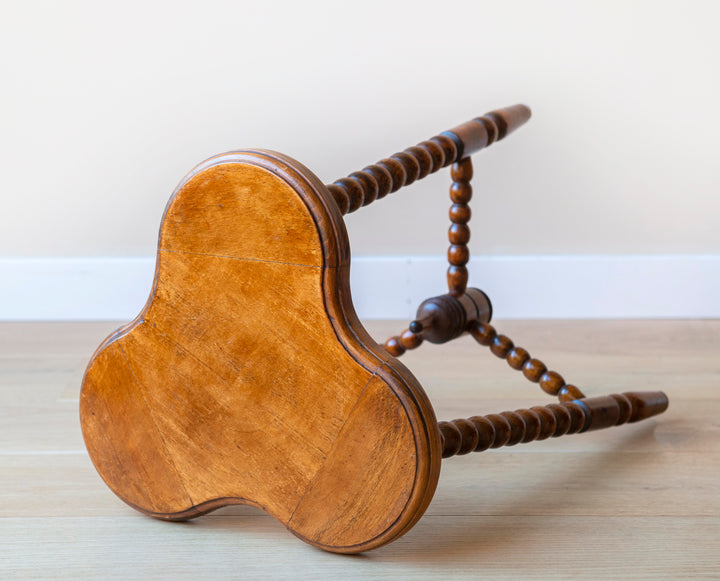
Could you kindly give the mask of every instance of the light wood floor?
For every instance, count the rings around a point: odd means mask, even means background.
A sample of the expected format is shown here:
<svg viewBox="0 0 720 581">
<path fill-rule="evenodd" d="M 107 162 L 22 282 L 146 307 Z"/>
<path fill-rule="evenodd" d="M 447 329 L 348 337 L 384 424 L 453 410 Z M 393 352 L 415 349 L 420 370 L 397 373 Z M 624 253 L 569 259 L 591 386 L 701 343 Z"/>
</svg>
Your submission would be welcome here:
<svg viewBox="0 0 720 581">
<path fill-rule="evenodd" d="M 93 349 L 116 324 L 0 324 L 0 579 L 68 578 L 77 579 L 220 579 L 444 577 L 452 578 L 675 579 L 720 577 L 720 321 L 530 322 L 509 321 L 495 325 L 591 396 L 620 391 L 662 389 L 671 397 L 667 413 L 643 423 L 445 460 L 436 496 L 422 520 L 403 538 L 374 552 L 354 557 L 327 554 L 302 543 L 271 518 L 248 506 L 227 508 L 189 523 L 173 524 L 139 515 L 109 492 L 92 467 L 83 446 L 77 413 L 79 385 L 84 367 Z M 425 345 L 403 358 L 427 389 L 440 420 L 550 403 L 552 399 L 466 337 L 448 346 Z M 366 327 L 379 340 L 400 329 L 398 323 L 371 322 Z"/>
</svg>

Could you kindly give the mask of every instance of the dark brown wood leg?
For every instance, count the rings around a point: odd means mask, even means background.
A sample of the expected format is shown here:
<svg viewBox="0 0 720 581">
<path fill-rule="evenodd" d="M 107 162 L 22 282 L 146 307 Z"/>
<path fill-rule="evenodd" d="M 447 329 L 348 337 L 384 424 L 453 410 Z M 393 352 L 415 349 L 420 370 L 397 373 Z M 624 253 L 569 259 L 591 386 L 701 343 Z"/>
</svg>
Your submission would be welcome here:
<svg viewBox="0 0 720 581">
<path fill-rule="evenodd" d="M 668 406 L 668 398 L 662 391 L 649 392 L 629 392 L 607 396 L 587 398 L 544 406 L 449 421 L 440 422 L 439 426 L 442 437 L 443 458 L 507 446 L 587 431 L 601 429 L 642 420 L 664 412 Z"/>
</svg>

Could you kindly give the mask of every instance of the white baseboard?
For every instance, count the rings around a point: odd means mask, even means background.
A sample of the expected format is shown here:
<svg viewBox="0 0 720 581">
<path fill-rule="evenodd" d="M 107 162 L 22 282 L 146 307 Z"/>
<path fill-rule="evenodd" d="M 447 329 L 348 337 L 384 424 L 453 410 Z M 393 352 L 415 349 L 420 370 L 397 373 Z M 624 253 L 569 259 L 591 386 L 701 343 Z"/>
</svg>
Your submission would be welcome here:
<svg viewBox="0 0 720 581">
<path fill-rule="evenodd" d="M 470 264 L 470 285 L 483 289 L 491 298 L 496 318 L 720 318 L 720 255 L 656 255 L 612 256 L 578 255 L 574 256 L 518 256 L 474 257 Z M 151 287 L 154 269 L 154 258 L 0 258 L 0 321 L 48 321 L 127 320 L 133 318 L 144 305 Z M 433 256 L 378 256 L 352 258 L 351 287 L 356 311 L 363 319 L 411 319 L 421 300 L 445 292 L 445 259 Z"/>
</svg>

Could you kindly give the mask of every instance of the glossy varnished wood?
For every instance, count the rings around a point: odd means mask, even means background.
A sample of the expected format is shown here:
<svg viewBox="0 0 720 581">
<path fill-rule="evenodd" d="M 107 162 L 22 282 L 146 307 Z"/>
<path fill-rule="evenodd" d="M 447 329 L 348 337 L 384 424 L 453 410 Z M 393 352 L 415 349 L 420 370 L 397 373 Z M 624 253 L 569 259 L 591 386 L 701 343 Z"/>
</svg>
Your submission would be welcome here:
<svg viewBox="0 0 720 581">
<path fill-rule="evenodd" d="M 353 212 L 366 205 L 445 167 L 465 159 L 465 164 L 469 163 L 469 156 L 500 140 L 520 127 L 530 119 L 531 113 L 527 106 L 519 104 L 493 111 L 457 126 L 415 146 L 410 147 L 348 176 L 339 179 L 326 187 L 338 205 L 342 214 Z M 461 221 L 462 217 L 458 212 L 457 219 Z M 470 211 L 465 205 L 463 210 Z"/>
<path fill-rule="evenodd" d="M 471 181 L 473 174 L 472 162 L 470 157 L 466 157 L 453 164 L 451 171 L 452 183 L 450 194 L 452 205 L 449 213 L 451 224 L 448 234 L 450 245 L 447 252 L 448 261 L 450 265 L 447 272 L 447 278 L 449 293 L 455 297 L 460 297 L 465 293 L 468 280 L 468 270 L 466 266 L 469 260 L 469 249 L 467 244 L 470 238 L 470 229 L 468 223 L 471 215 L 469 203 L 472 197 L 472 190 Z"/>
<path fill-rule="evenodd" d="M 491 352 L 500 359 L 505 359 L 511 368 L 522 371 L 525 378 L 532 382 L 538 383 L 543 391 L 558 398 L 561 402 L 569 402 L 586 397 L 584 393 L 574 385 L 566 383 L 564 379 L 559 373 L 549 370 L 543 362 L 536 358 L 532 358 L 526 349 L 514 345 L 513 341 L 505 335 L 498 334 L 494 327 L 485 321 L 475 321 L 469 328 L 470 333 L 477 342 L 481 345 L 489 347 Z"/>
<path fill-rule="evenodd" d="M 369 337 L 355 317 L 348 287 L 349 251 L 342 218 L 324 187 L 306 168 L 284 156 L 270 152 L 243 151 L 212 158 L 192 171 L 173 195 L 162 222 L 154 288 L 146 306 L 137 319 L 109 337 L 97 351 L 86 371 L 80 403 L 83 432 L 92 461 L 109 487 L 128 504 L 149 515 L 176 520 L 197 516 L 226 504 L 243 503 L 263 508 L 300 538 L 330 551 L 355 552 L 377 547 L 403 534 L 422 514 L 432 497 L 439 473 L 440 438 L 432 408 L 416 379 Z"/>
<path fill-rule="evenodd" d="M 581 399 L 560 403 L 487 415 L 440 422 L 444 458 L 501 447 L 590 431 L 636 422 L 664 412 L 668 406 L 668 398 L 663 392 L 628 392 L 621 394 Z"/>
</svg>

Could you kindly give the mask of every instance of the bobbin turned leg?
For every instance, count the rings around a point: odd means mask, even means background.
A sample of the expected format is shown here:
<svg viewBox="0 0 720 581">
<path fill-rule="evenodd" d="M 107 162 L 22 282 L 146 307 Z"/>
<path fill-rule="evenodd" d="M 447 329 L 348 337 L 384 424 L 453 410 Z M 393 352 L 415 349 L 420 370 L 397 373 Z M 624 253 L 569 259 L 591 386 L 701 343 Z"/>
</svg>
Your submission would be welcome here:
<svg viewBox="0 0 720 581">
<path fill-rule="evenodd" d="M 561 403 L 548 406 L 440 423 L 444 457 L 571 433 L 603 428 L 639 420 L 663 412 L 668 406 L 667 398 L 663 392 L 644 392 L 589 398 L 575 385 L 567 384 L 560 374 L 549 369 L 541 360 L 531 357 L 527 350 L 514 344 L 510 337 L 499 334 L 490 323 L 493 308 L 487 296 L 479 289 L 467 288 L 470 229 L 473 165 L 469 156 L 503 137 L 526 122 L 530 116 L 529 108 L 519 105 L 490 113 L 401 152 L 327 186 L 344 215 L 451 164 L 451 198 L 447 280 L 449 293 L 423 301 L 417 312 L 416 318 L 400 335 L 389 338 L 384 345 L 387 352 L 396 357 L 408 350 L 417 348 L 426 340 L 432 343 L 444 343 L 469 332 L 480 345 L 487 346 L 494 355 L 507 361 L 510 367 L 521 372 L 526 379 L 539 385 L 546 393 L 558 397 Z"/>
<path fill-rule="evenodd" d="M 402 151 L 327 185 L 327 189 L 343 215 L 355 211 L 441 169 L 462 160 L 492 144 L 503 139 L 528 121 L 531 115 L 530 109 L 523 105 L 515 105 L 490 112 Z"/>
<path fill-rule="evenodd" d="M 470 238 L 470 230 L 468 223 L 471 217 L 471 210 L 469 204 L 472 197 L 472 187 L 470 183 L 473 175 L 473 169 L 471 158 L 466 157 L 452 165 L 451 171 L 452 183 L 450 190 L 450 196 L 452 203 L 449 212 L 451 223 L 448 233 L 448 237 L 450 244 L 447 254 L 449 265 L 447 272 L 447 279 L 449 294 L 456 297 L 460 297 L 465 293 L 469 276 L 467 266 L 470 256 L 467 244 Z"/>
<path fill-rule="evenodd" d="M 551 395 L 557 396 L 561 402 L 575 401 L 586 397 L 576 385 L 567 384 L 564 379 L 559 373 L 549 370 L 545 364 L 538 359 L 531 357 L 527 350 L 514 344 L 510 338 L 504 335 L 498 334 L 494 327 L 487 322 L 478 320 L 471 323 L 469 329 L 472 336 L 480 345 L 487 346 L 494 355 L 501 359 L 505 359 L 510 367 L 516 370 L 521 371 L 525 378 L 534 383 L 538 383 L 542 390 Z"/>
<path fill-rule="evenodd" d="M 649 392 L 633 392 L 588 398 L 483 416 L 440 422 L 439 427 L 442 439 L 442 458 L 511 445 L 615 426 L 639 421 L 664 412 L 668 406 L 667 396 L 661 391 Z"/>
<path fill-rule="evenodd" d="M 426 340 L 432 343 L 443 343 L 458 337 L 467 331 L 470 324 L 474 322 L 490 322 L 492 311 L 491 303 L 483 291 L 473 288 L 467 289 L 469 252 L 467 244 L 470 238 L 470 229 L 468 225 L 471 214 L 469 205 L 472 195 L 472 188 L 470 184 L 473 173 L 472 161 L 468 156 L 452 164 L 450 196 L 452 203 L 449 213 L 451 224 L 448 233 L 449 247 L 447 253 L 449 265 L 447 272 L 448 293 L 424 301 L 417 310 L 416 318 L 402 334 L 392 337 L 385 342 L 385 349 L 392 355 L 399 356 L 409 349 L 417 348 Z"/>
</svg>

